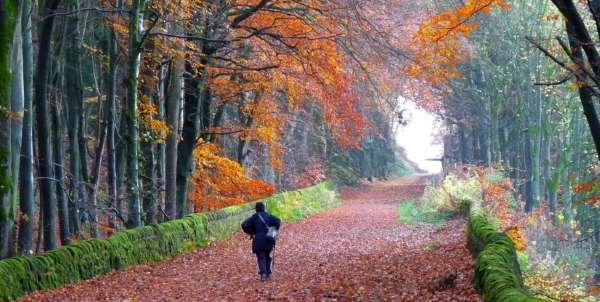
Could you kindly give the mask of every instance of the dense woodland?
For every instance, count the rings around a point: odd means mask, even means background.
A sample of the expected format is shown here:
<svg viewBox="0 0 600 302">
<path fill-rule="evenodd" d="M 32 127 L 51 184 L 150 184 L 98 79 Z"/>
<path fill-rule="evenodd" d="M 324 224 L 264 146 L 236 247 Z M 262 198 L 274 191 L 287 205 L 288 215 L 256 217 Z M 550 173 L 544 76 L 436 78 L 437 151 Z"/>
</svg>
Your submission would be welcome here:
<svg viewBox="0 0 600 302">
<path fill-rule="evenodd" d="M 204 211 L 254 200 L 281 190 L 305 186 L 328 177 L 350 185 L 365 177 L 376 178 L 409 168 L 409 164 L 394 165 L 403 152 L 393 143 L 390 122 L 395 116 L 392 90 L 395 83 L 387 74 L 403 58 L 392 30 L 396 17 L 375 18 L 377 12 L 395 8 L 390 1 L 375 1 L 367 5 L 346 1 L 103 1 L 83 0 L 17 1 L 0 1 L 2 30 L 1 80 L 2 204 L 0 215 L 0 258 L 49 250 L 74 240 L 111 235 L 116 230 L 180 218 L 190 212 Z"/>
<path fill-rule="evenodd" d="M 444 144 L 443 167 L 449 178 L 437 199 L 443 200 L 448 187 L 460 187 L 454 176 L 480 171 L 483 201 L 493 204 L 493 212 L 512 217 L 497 224 L 505 224 L 520 257 L 529 261 L 528 286 L 535 285 L 531 276 L 566 276 L 558 282 L 577 284 L 600 282 L 600 124 L 598 106 L 600 79 L 600 0 L 469 0 L 465 1 L 341 0 L 189 0 L 167 1 L 145 0 L 0 0 L 0 258 L 36 254 L 84 239 L 110 236 L 117 231 L 177 219 L 193 212 L 204 212 L 263 198 L 279 191 L 305 187 L 328 178 L 350 186 L 411 172 L 414 167 L 396 144 L 395 129 L 407 123 L 400 100 L 408 100 L 437 116 L 444 125 L 439 138 Z"/>
</svg>

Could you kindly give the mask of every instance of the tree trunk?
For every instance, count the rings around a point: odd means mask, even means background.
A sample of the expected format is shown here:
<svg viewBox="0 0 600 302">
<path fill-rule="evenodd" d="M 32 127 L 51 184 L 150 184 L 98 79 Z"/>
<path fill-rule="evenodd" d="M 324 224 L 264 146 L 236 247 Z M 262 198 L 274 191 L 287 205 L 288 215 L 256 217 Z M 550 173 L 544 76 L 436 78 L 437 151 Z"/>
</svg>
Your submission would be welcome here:
<svg viewBox="0 0 600 302">
<path fill-rule="evenodd" d="M 32 4 L 30 0 L 23 0 L 22 5 L 22 27 L 23 71 L 24 97 L 23 128 L 21 151 L 22 158 L 20 164 L 20 178 L 19 182 L 20 212 L 18 233 L 18 249 L 20 255 L 27 255 L 32 253 L 33 234 L 34 222 L 34 199 L 33 176 L 33 109 L 32 105 L 33 89 L 33 63 L 31 17 Z"/>
<path fill-rule="evenodd" d="M 513 167 L 511 159 L 511 155 L 510 152 L 515 152 L 514 148 L 509 151 L 509 150 L 508 146 L 510 141 L 509 136 L 508 126 L 506 125 L 500 128 L 499 142 L 500 152 L 500 156 L 503 163 L 503 166 L 509 169 Z"/>
<path fill-rule="evenodd" d="M 172 219 L 176 218 L 177 192 L 177 140 L 179 128 L 180 113 L 183 96 L 183 76 L 184 62 L 183 58 L 176 57 L 171 64 L 169 75 L 168 88 L 166 107 L 166 122 L 169 128 L 169 132 L 166 139 L 165 161 L 165 187 L 166 191 L 165 200 L 165 211 L 168 219 Z"/>
<path fill-rule="evenodd" d="M 544 131 L 542 150 L 541 154 L 543 165 L 543 180 L 542 185 L 544 185 L 544 197 L 548 202 L 550 209 L 551 213 L 556 213 L 556 208 L 555 199 L 550 197 L 553 193 L 549 192 L 553 190 L 549 184 L 550 184 L 552 177 L 552 156 L 551 149 L 553 134 L 552 136 L 549 130 L 546 126 L 544 126 L 545 130 Z M 549 125 L 547 119 L 544 123 L 545 125 Z"/>
<path fill-rule="evenodd" d="M 205 80 L 206 68 L 202 69 L 200 77 L 196 77 L 186 80 L 185 87 L 184 121 L 182 131 L 182 140 L 178 143 L 177 176 L 177 218 L 180 218 L 187 214 L 187 194 L 189 178 L 192 172 L 193 166 L 193 151 L 195 147 L 201 123 L 201 105 L 204 104 L 204 99 L 211 97 L 207 87 L 205 87 Z M 186 68 L 189 74 L 195 74 L 191 66 L 186 63 Z"/>
<path fill-rule="evenodd" d="M 532 211 L 535 203 L 535 198 L 533 184 L 534 180 L 533 169 L 533 147 L 531 142 L 532 138 L 529 130 L 525 134 L 525 138 L 526 144 L 524 147 L 524 160 L 525 168 L 524 166 L 525 176 L 525 211 L 529 213 Z"/>
<path fill-rule="evenodd" d="M 24 98 L 23 75 L 22 39 L 21 26 L 21 21 L 22 7 L 20 7 L 14 23 L 15 29 L 13 33 L 13 38 L 11 50 L 11 68 L 12 72 L 11 81 L 11 99 L 10 110 L 19 115 L 10 119 L 10 132 L 11 142 L 10 146 L 12 187 L 8 213 L 7 226 L 8 235 L 6 241 L 7 245 L 2 247 L 0 254 L 11 257 L 16 255 L 16 211 L 18 200 L 18 190 L 19 172 L 21 155 L 22 131 L 23 123 L 22 118 Z"/>
<path fill-rule="evenodd" d="M 65 191 L 64 180 L 64 149 L 63 145 L 64 129 L 57 105 L 55 103 L 52 113 L 54 136 L 53 134 L 54 156 L 54 169 L 56 193 L 57 198 L 58 216 L 61 245 L 68 245 L 70 241 L 68 209 L 67 192 Z"/>
<path fill-rule="evenodd" d="M 165 141 L 161 141 L 156 144 L 156 160 L 154 173 L 156 173 L 156 194 L 157 198 L 155 202 L 157 210 L 160 209 L 162 213 L 164 213 L 165 189 L 165 166 L 166 148 Z M 158 107 L 157 114 L 157 119 L 162 122 L 166 122 L 165 117 L 165 102 L 167 97 L 166 92 L 167 94 L 166 80 L 168 68 L 163 65 L 160 68 L 158 88 L 157 107 Z M 160 215 L 159 221 L 161 222 L 165 220 L 164 215 Z M 161 136 L 165 138 L 166 134 L 165 131 L 161 131 Z"/>
<path fill-rule="evenodd" d="M 38 46 L 39 51 L 37 65 L 37 77 L 35 93 L 36 112 L 39 160 L 38 165 L 38 171 L 40 187 L 40 211 L 43 222 L 43 246 L 46 251 L 56 248 L 56 216 L 55 201 L 52 191 L 52 160 L 50 140 L 49 122 L 48 94 L 47 87 L 49 75 L 49 69 L 51 54 L 51 43 L 54 19 L 53 14 L 61 0 L 47 0 L 43 9 Z"/>
<path fill-rule="evenodd" d="M 118 137 L 119 138 L 115 137 L 116 143 L 116 174 L 117 194 L 116 211 L 121 214 L 119 215 L 126 220 L 127 214 L 124 211 L 124 201 L 127 190 L 124 185 L 127 164 L 126 159 L 128 149 L 127 147 L 125 135 L 126 131 L 126 124 L 124 112 L 120 114 L 119 133 Z M 124 222 L 126 225 L 126 221 Z"/>
<path fill-rule="evenodd" d="M 532 178 L 533 207 L 538 206 L 541 201 L 541 180 L 542 176 L 541 165 L 541 154 L 542 132 L 542 114 L 543 109 L 542 102 L 542 93 L 535 95 L 536 100 L 533 117 L 535 119 L 532 124 L 531 122 L 529 127 L 535 127 L 536 130 L 534 134 L 530 133 L 532 141 L 532 151 L 531 158 L 532 164 L 531 168 Z"/>
<path fill-rule="evenodd" d="M 151 141 L 142 141 L 143 165 L 143 169 L 144 171 L 142 184 L 144 189 L 143 192 L 143 199 L 144 221 L 145 224 L 151 224 L 156 223 L 156 213 L 157 207 L 154 180 L 156 179 L 155 166 L 155 144 Z"/>
<path fill-rule="evenodd" d="M 71 201 L 69 204 L 69 211 L 70 215 L 69 220 L 71 234 L 75 236 L 79 234 L 81 226 L 81 210 L 85 204 L 85 181 L 82 177 L 82 165 L 88 165 L 84 160 L 82 163 L 82 157 L 85 158 L 85 154 L 81 155 L 81 141 L 82 136 L 81 121 L 83 113 L 83 94 L 81 74 L 81 34 L 79 30 L 79 25 L 78 14 L 67 16 L 65 34 L 69 36 L 65 53 L 65 63 L 70 71 L 64 73 L 65 79 L 65 88 L 67 99 L 65 103 L 68 114 L 68 133 L 70 141 L 69 148 L 71 183 L 73 188 Z M 69 8 L 75 10 L 79 7 L 77 0 L 71 0 Z"/>
<path fill-rule="evenodd" d="M 10 231 L 12 222 L 10 220 L 10 209 L 12 201 L 12 194 L 11 157 L 10 151 L 11 141 L 11 127 L 10 118 L 8 114 L 11 105 L 10 98 L 11 82 L 10 59 L 10 51 L 14 28 L 14 22 L 17 15 L 17 5 L 16 1 L 0 0 L 0 108 L 6 109 L 0 111 L 0 251 L 4 253 L 8 252 L 7 248 L 10 238 Z M 1 258 L 7 255 L 0 255 Z"/>
<path fill-rule="evenodd" d="M 594 269 L 595 273 L 594 274 L 594 279 L 596 283 L 596 284 L 600 284 L 600 224 L 596 223 L 594 231 L 594 235 L 593 242 L 594 242 L 592 255 L 594 255 Z"/>
<path fill-rule="evenodd" d="M 463 124 L 458 124 L 457 127 L 457 131 L 459 146 L 459 158 L 456 160 L 461 164 L 465 164 L 468 162 L 467 157 L 467 150 L 466 152 L 467 146 L 467 142 L 465 133 L 464 128 L 465 128 Z"/>
<path fill-rule="evenodd" d="M 108 30 L 108 53 L 109 65 L 106 77 L 107 97 L 108 106 L 107 113 L 107 146 L 108 160 L 107 164 L 108 174 L 109 206 L 116 209 L 118 194 L 116 163 L 116 148 L 115 143 L 116 121 L 116 90 L 117 64 L 117 43 L 115 34 L 112 30 Z M 115 213 L 108 213 L 109 223 L 111 227 L 116 229 L 116 217 Z"/>
<path fill-rule="evenodd" d="M 89 196 L 88 213 L 89 211 L 90 223 L 91 235 L 94 237 L 99 237 L 101 236 L 100 232 L 98 228 L 98 222 L 97 213 L 98 209 L 97 194 L 100 175 L 100 169 L 102 165 L 102 160 L 104 152 L 105 146 L 106 141 L 107 131 L 106 127 L 107 123 L 103 123 L 98 130 L 99 134 L 98 134 L 96 150 L 93 167 L 92 174 L 90 178 L 90 183 L 88 184 Z"/>
<path fill-rule="evenodd" d="M 127 104 L 124 108 L 125 119 L 127 123 L 127 128 L 126 141 L 128 146 L 127 159 L 127 188 L 129 191 L 129 204 L 128 227 L 133 228 L 141 225 L 141 213 L 139 171 L 139 115 L 137 103 L 138 99 L 138 82 L 142 45 L 142 36 L 145 4 L 146 0 L 134 0 L 130 15 L 129 26 L 129 52 L 128 69 L 127 73 L 128 77 L 128 95 Z"/>
<path fill-rule="evenodd" d="M 581 87 L 579 90 L 580 99 L 585 117 L 592 135 L 599 161 L 600 159 L 600 121 L 593 102 L 591 87 Z M 584 64 L 582 46 L 576 35 L 573 25 L 568 22 L 566 24 L 570 47 L 571 47 L 571 53 L 578 64 Z"/>
<path fill-rule="evenodd" d="M 243 107 L 246 102 L 247 97 L 245 92 L 242 97 L 242 101 L 238 108 L 238 112 L 240 123 L 244 129 L 248 129 L 252 126 L 253 122 L 253 117 L 250 115 L 245 115 L 243 111 Z M 238 138 L 237 155 L 237 161 L 243 168 L 247 152 L 247 140 L 241 134 Z M 223 108 L 224 105 L 221 105 L 220 108 L 221 113 L 224 109 Z"/>
</svg>

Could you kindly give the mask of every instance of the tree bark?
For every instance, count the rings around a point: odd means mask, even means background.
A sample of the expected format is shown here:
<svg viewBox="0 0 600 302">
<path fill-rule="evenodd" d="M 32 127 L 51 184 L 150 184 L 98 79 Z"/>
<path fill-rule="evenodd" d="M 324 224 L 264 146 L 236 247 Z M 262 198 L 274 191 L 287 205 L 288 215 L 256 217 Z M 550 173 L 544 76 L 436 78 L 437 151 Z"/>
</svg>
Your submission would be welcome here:
<svg viewBox="0 0 600 302">
<path fill-rule="evenodd" d="M 82 136 L 81 121 L 83 113 L 83 95 L 81 73 L 81 34 L 79 30 L 79 23 L 78 14 L 67 16 L 65 34 L 69 36 L 65 53 L 65 63 L 68 68 L 68 72 L 65 72 L 65 86 L 66 95 L 68 99 L 65 103 L 68 114 L 68 122 L 69 148 L 71 183 L 73 188 L 72 197 L 69 206 L 70 217 L 69 218 L 71 234 L 76 236 L 80 232 L 81 216 L 80 212 L 86 201 L 85 181 L 82 177 L 82 166 L 87 164 L 81 157 L 85 158 L 85 154 L 81 154 L 80 140 Z M 74 10 L 78 9 L 79 5 L 78 0 L 71 0 L 69 7 Z"/>
<path fill-rule="evenodd" d="M 40 211 L 43 222 L 43 245 L 45 250 L 53 250 L 56 246 L 56 237 L 55 233 L 56 227 L 56 206 L 54 197 L 52 193 L 52 161 L 49 126 L 50 128 L 48 100 L 48 91 L 47 91 L 51 53 L 51 43 L 54 21 L 53 13 L 58 7 L 60 0 L 47 0 L 42 10 L 42 21 L 40 25 L 40 30 L 38 46 L 39 51 L 38 55 L 37 74 L 38 78 L 36 82 L 35 96 L 38 146 L 38 171 L 40 187 Z"/>
<path fill-rule="evenodd" d="M 63 145 L 64 129 L 59 112 L 57 104 L 54 104 L 52 113 L 53 125 L 52 129 L 54 130 L 53 141 L 54 148 L 53 152 L 54 158 L 54 168 L 55 182 L 57 201 L 59 226 L 61 245 L 68 245 L 70 241 L 68 205 L 67 194 L 64 181 L 64 149 Z"/>
<path fill-rule="evenodd" d="M 154 179 L 156 179 L 155 160 L 155 144 L 151 141 L 145 141 L 142 143 L 143 163 L 143 169 L 144 171 L 142 185 L 144 189 L 143 192 L 143 196 L 144 224 L 151 224 L 156 223 L 156 212 L 157 208 Z"/>
<path fill-rule="evenodd" d="M 15 18 L 17 14 L 17 2 L 8 0 L 0 0 L 0 252 L 4 253 L 8 252 L 7 248 L 10 237 L 11 222 L 10 221 L 10 209 L 12 201 L 13 178 L 11 175 L 11 126 L 9 114 L 11 106 L 10 96 L 11 84 L 10 55 L 9 51 L 13 39 L 14 25 Z M 0 258 L 7 256 L 0 254 Z"/>
<path fill-rule="evenodd" d="M 127 123 L 127 132 L 126 139 L 128 147 L 127 158 L 127 187 L 129 195 L 129 204 L 128 227 L 133 228 L 141 225 L 140 185 L 139 176 L 139 114 L 137 105 L 138 97 L 138 82 L 140 63 L 141 59 L 143 22 L 144 18 L 145 0 L 134 0 L 130 15 L 129 26 L 129 40 L 128 81 L 128 95 L 127 104 L 124 109 L 125 119 Z"/>
<path fill-rule="evenodd" d="M 156 205 L 156 210 L 161 209 L 161 212 L 164 213 L 165 203 L 165 168 L 166 146 L 164 139 L 156 144 L 156 161 L 155 165 L 156 181 L 155 185 L 157 193 Z M 158 96 L 156 100 L 156 104 L 158 108 L 156 118 L 160 121 L 164 123 L 166 122 L 165 111 L 165 104 L 167 97 L 167 86 L 166 88 L 168 68 L 164 65 L 161 65 L 160 69 L 158 87 Z M 165 220 L 164 215 L 160 215 L 158 219 L 161 222 Z M 166 132 L 161 130 L 161 137 L 165 138 Z"/>
<path fill-rule="evenodd" d="M 11 80 L 11 99 L 10 110 L 17 115 L 10 119 L 10 134 L 11 142 L 10 146 L 11 164 L 11 173 L 12 182 L 11 195 L 9 204 L 7 232 L 8 232 L 6 241 L 7 245 L 2 247 L 0 254 L 9 257 L 16 255 L 16 230 L 18 194 L 19 173 L 21 155 L 22 131 L 23 122 L 22 117 L 24 101 L 23 72 L 22 40 L 21 23 L 22 5 L 20 5 L 14 24 L 13 40 L 11 50 L 11 69 L 12 73 Z"/>
<path fill-rule="evenodd" d="M 597 156 L 600 161 L 600 121 L 593 102 L 591 87 L 580 87 L 579 92 L 580 100 L 582 104 L 582 108 L 595 145 Z M 566 23 L 567 32 L 572 55 L 578 65 L 583 65 L 584 61 L 581 40 L 578 39 L 574 25 L 567 22 Z"/>
<path fill-rule="evenodd" d="M 24 98 L 23 126 L 20 169 L 19 191 L 20 203 L 19 201 L 20 212 L 18 234 L 18 250 L 20 255 L 27 255 L 32 253 L 34 219 L 34 199 L 33 176 L 33 109 L 32 105 L 33 89 L 33 63 L 31 18 L 32 8 L 31 0 L 23 0 L 22 5 L 22 20 L 21 24 L 22 28 L 23 70 Z"/>
<path fill-rule="evenodd" d="M 108 105 L 107 114 L 107 159 L 109 202 L 109 207 L 116 208 L 118 193 L 116 169 L 116 147 L 115 143 L 116 121 L 116 90 L 117 66 L 117 43 L 114 31 L 108 29 L 108 57 L 109 61 L 108 70 L 106 76 L 107 98 Z M 108 214 L 110 226 L 116 229 L 116 215 L 112 212 Z"/>
<path fill-rule="evenodd" d="M 90 225 L 91 235 L 94 237 L 99 237 L 101 236 L 100 232 L 98 228 L 98 222 L 97 213 L 98 209 L 97 194 L 100 176 L 100 169 L 102 165 L 102 160 L 104 152 L 105 146 L 106 141 L 107 131 L 106 127 L 107 123 L 102 123 L 99 130 L 98 128 L 99 136 L 97 139 L 96 153 L 95 154 L 93 168 L 88 187 L 90 199 L 89 200 L 88 209 L 90 220 Z"/>
<path fill-rule="evenodd" d="M 177 214 L 176 210 L 177 200 L 177 140 L 178 136 L 181 105 L 183 97 L 183 76 L 184 62 L 183 58 L 175 57 L 170 66 L 166 107 L 166 122 L 169 128 L 169 132 L 166 139 L 165 161 L 165 187 L 166 191 L 165 200 L 165 212 L 169 219 L 174 219 Z"/>
<path fill-rule="evenodd" d="M 209 98 L 210 94 L 205 86 L 205 80 L 206 68 L 203 68 L 199 77 L 193 77 L 185 81 L 185 90 L 184 119 L 182 131 L 182 138 L 177 147 L 178 151 L 177 168 L 177 218 L 180 218 L 187 214 L 187 193 L 189 180 L 193 167 L 193 151 L 196 145 L 201 124 L 202 105 L 205 98 Z M 189 74 L 194 74 L 193 67 L 188 63 L 185 67 Z"/>
</svg>

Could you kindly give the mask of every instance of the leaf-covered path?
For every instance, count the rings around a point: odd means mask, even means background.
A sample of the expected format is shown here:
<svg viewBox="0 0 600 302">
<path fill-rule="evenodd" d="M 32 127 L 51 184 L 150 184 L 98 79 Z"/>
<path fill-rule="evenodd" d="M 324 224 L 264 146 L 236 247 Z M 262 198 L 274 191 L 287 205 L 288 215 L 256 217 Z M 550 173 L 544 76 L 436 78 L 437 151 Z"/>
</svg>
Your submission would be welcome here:
<svg viewBox="0 0 600 302">
<path fill-rule="evenodd" d="M 307 220 L 284 225 L 275 254 L 275 264 L 273 280 L 263 283 L 257 279 L 254 255 L 249 251 L 250 241 L 240 232 L 229 240 L 157 263 L 137 266 L 53 291 L 41 292 L 25 297 L 22 301 L 481 301 L 470 285 L 472 274 L 472 259 L 465 246 L 465 223 L 459 220 L 451 221 L 442 226 L 426 225 L 415 226 L 398 223 L 396 212 L 397 201 L 417 196 L 423 192 L 424 177 L 410 177 L 386 182 L 375 183 L 359 190 L 344 190 L 342 207 L 316 215 Z"/>
</svg>

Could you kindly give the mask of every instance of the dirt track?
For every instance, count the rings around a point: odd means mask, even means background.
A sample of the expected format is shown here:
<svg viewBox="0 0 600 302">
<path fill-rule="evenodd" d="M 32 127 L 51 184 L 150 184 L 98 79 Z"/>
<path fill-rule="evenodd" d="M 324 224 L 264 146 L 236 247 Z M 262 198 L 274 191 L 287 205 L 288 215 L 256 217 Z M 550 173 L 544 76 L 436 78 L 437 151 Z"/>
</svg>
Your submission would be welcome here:
<svg viewBox="0 0 600 302">
<path fill-rule="evenodd" d="M 263 283 L 257 279 L 254 256 L 250 251 L 250 240 L 239 232 L 229 240 L 154 264 L 141 265 L 52 291 L 37 293 L 23 298 L 22 301 L 481 301 L 470 285 L 472 274 L 472 259 L 465 246 L 465 224 L 461 221 L 450 221 L 443 228 L 431 225 L 414 226 L 398 223 L 396 212 L 397 201 L 421 195 L 426 178 L 417 176 L 370 184 L 362 189 L 343 190 L 342 195 L 344 202 L 343 206 L 314 216 L 307 220 L 284 225 L 275 254 L 275 264 L 273 280 Z"/>
</svg>

